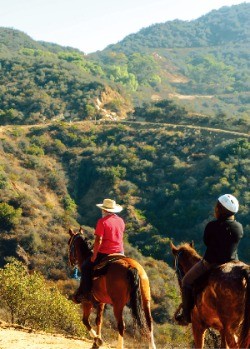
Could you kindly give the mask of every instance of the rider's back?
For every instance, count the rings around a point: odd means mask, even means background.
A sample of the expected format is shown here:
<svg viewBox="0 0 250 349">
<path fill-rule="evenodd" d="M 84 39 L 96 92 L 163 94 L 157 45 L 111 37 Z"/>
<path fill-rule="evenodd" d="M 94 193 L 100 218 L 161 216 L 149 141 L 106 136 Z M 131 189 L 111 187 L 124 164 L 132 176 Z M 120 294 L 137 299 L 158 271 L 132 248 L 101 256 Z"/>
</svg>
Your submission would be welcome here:
<svg viewBox="0 0 250 349">
<path fill-rule="evenodd" d="M 238 246 L 239 242 L 243 235 L 243 229 L 241 224 L 235 220 L 231 219 L 222 220 L 218 219 L 208 223 L 205 229 L 204 234 L 204 242 L 207 247 L 204 257 L 205 260 L 210 263 L 221 264 L 234 260 L 238 260 L 237 251 Z"/>
</svg>

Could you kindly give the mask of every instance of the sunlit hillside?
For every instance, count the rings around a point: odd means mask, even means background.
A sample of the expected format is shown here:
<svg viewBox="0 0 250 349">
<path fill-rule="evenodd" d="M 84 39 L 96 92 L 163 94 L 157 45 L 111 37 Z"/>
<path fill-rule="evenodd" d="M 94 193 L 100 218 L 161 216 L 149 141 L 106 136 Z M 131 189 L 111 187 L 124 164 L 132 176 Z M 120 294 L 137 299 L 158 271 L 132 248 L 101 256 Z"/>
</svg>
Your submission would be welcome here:
<svg viewBox="0 0 250 349">
<path fill-rule="evenodd" d="M 150 26 L 126 37 L 118 44 L 108 46 L 104 51 L 93 54 L 94 59 L 98 59 L 105 66 L 110 65 L 113 72 L 120 70 L 120 75 L 113 79 L 126 85 L 126 71 L 130 78 L 134 77 L 138 84 L 134 91 L 134 100 L 138 103 L 146 99 L 156 100 L 170 98 L 182 105 L 187 106 L 190 111 L 211 116 L 223 113 L 236 120 L 240 118 L 246 120 L 249 116 L 250 91 L 249 86 L 249 77 L 250 27 L 249 23 L 250 11 L 250 3 L 243 4 L 215 10 L 195 20 L 189 21 L 176 20 Z"/>
<path fill-rule="evenodd" d="M 4 279 L 6 263 L 13 262 L 12 257 L 16 258 L 31 270 L 41 273 L 51 289 L 56 285 L 66 297 L 75 290 L 78 282 L 68 264 L 68 229 L 83 227 L 87 237 L 92 241 L 95 224 L 101 213 L 95 206 L 106 197 L 113 198 L 125 207 L 121 214 L 126 223 L 125 250 L 127 255 L 136 259 L 145 267 L 151 283 L 152 297 L 152 312 L 158 344 L 169 343 L 170 347 L 191 346 L 192 338 L 185 338 L 187 332 L 173 323 L 173 314 L 181 298 L 169 246 L 171 239 L 175 243 L 194 241 L 197 250 L 201 255 L 204 251 L 202 236 L 207 222 L 213 218 L 213 208 L 218 197 L 224 193 L 232 193 L 239 199 L 240 209 L 237 218 L 244 226 L 244 236 L 239 247 L 239 258 L 250 264 L 249 185 L 250 171 L 249 144 L 250 106 L 249 73 L 249 29 L 250 3 L 245 3 L 237 6 L 226 7 L 190 22 L 173 21 L 151 26 L 127 37 L 118 44 L 107 47 L 104 51 L 89 55 L 72 48 L 36 41 L 18 30 L 0 28 L 0 173 L 0 273 Z M 116 326 L 108 307 L 106 325 L 110 330 Z M 11 316 L 11 311 L 5 304 L 0 316 Z M 13 282 L 23 290 L 24 277 Z M 57 301 L 68 309 L 68 303 L 59 297 Z M 74 314 L 64 313 L 74 322 Z M 127 332 L 132 335 L 130 323 Z"/>
<path fill-rule="evenodd" d="M 249 73 L 248 69 L 249 55 L 249 29 L 250 3 L 245 3 L 235 6 L 222 8 L 190 22 L 174 21 L 153 25 L 127 37 L 118 44 L 109 46 L 104 50 L 87 56 L 78 50 L 44 42 L 37 42 L 24 33 L 12 29 L 0 28 L 0 61 L 1 65 L 0 76 L 2 83 L 0 90 L 0 124 L 42 123 L 51 120 L 79 120 L 108 118 L 113 120 L 131 116 L 135 107 L 140 107 L 146 102 L 169 99 L 181 106 L 185 106 L 190 115 L 196 115 L 196 124 L 210 119 L 214 122 L 223 116 L 235 130 L 243 130 L 249 123 Z"/>
</svg>

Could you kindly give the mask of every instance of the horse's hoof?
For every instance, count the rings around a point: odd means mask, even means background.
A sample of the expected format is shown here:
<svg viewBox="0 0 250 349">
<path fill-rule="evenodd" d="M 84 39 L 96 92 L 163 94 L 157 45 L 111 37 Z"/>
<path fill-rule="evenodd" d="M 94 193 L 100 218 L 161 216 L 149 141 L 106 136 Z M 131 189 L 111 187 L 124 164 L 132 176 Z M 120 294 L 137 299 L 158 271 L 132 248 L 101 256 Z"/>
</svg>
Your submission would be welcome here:
<svg viewBox="0 0 250 349">
<path fill-rule="evenodd" d="M 101 346 L 103 345 L 103 340 L 99 337 L 95 337 L 93 345 L 91 349 L 97 349 Z"/>
<path fill-rule="evenodd" d="M 99 347 L 103 345 L 103 340 L 99 337 L 98 336 L 95 340 L 95 342 L 98 346 Z"/>
</svg>

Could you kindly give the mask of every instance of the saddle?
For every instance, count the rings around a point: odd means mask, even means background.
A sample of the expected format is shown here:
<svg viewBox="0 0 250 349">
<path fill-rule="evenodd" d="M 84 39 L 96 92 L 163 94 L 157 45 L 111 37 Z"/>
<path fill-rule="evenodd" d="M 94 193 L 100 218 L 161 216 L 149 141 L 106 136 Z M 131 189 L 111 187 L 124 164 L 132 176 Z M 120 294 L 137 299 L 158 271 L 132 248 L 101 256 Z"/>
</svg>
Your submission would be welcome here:
<svg viewBox="0 0 250 349">
<path fill-rule="evenodd" d="M 208 284 L 210 275 L 218 275 L 218 271 L 224 278 L 229 277 L 239 277 L 244 269 L 246 265 L 242 262 L 237 260 L 238 261 L 232 261 L 222 264 L 215 265 L 209 270 L 195 280 L 193 287 L 193 293 L 194 299 L 205 289 Z M 230 273 L 228 271 L 229 269 L 232 270 L 234 269 L 234 276 Z"/>
<path fill-rule="evenodd" d="M 195 297 L 205 289 L 208 283 L 210 274 L 213 272 L 213 269 L 210 269 L 202 275 L 197 278 L 194 282 L 193 287 L 193 293 L 194 297 Z"/>
<path fill-rule="evenodd" d="M 126 256 L 120 253 L 112 253 L 114 254 L 110 254 L 106 257 L 101 260 L 100 263 L 99 263 L 93 267 L 92 274 L 92 280 L 94 280 L 106 274 L 111 263 L 120 259 L 122 259 L 126 258 Z"/>
</svg>

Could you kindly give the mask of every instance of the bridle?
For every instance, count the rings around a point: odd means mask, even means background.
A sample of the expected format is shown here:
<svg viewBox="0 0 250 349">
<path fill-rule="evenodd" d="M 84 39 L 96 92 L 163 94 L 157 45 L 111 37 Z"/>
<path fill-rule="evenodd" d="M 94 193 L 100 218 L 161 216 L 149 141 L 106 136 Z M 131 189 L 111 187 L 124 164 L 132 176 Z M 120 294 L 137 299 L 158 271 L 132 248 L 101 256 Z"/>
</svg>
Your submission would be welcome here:
<svg viewBox="0 0 250 349">
<path fill-rule="evenodd" d="M 83 237 L 79 234 L 75 234 L 74 236 L 73 234 L 69 240 L 68 245 L 69 245 L 68 249 L 69 263 L 71 267 L 75 267 L 77 264 L 77 258 L 76 254 L 75 243 L 78 238 L 82 238 Z"/>
<path fill-rule="evenodd" d="M 174 263 L 175 269 L 177 276 L 179 284 L 181 285 L 182 281 L 183 278 L 185 274 L 179 262 L 179 258 L 183 252 L 184 251 L 181 251 L 176 254 L 175 253 L 174 259 Z"/>
</svg>

